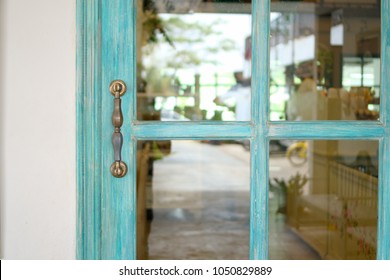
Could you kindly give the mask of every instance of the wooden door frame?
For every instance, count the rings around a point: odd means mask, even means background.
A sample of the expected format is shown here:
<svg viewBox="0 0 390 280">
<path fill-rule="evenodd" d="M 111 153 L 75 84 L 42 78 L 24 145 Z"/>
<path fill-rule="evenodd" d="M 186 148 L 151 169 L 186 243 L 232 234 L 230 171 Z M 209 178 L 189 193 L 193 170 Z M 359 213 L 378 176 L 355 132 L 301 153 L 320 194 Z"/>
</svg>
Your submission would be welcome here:
<svg viewBox="0 0 390 280">
<path fill-rule="evenodd" d="M 133 45 L 135 38 L 135 0 L 77 0 L 77 174 L 77 259 L 135 259 L 136 246 L 135 239 L 135 169 L 136 140 L 144 139 L 251 139 L 251 198 L 250 259 L 268 259 L 268 143 L 270 139 L 352 139 L 379 140 L 380 163 L 378 194 L 378 230 L 377 259 L 390 259 L 390 168 L 390 63 L 390 0 L 382 0 L 381 97 L 380 122 L 344 121 L 294 122 L 269 122 L 268 90 L 269 82 L 268 67 L 269 55 L 268 51 L 269 27 L 268 15 L 270 8 L 269 1 L 257 0 L 252 1 L 252 52 L 252 122 L 172 122 L 168 123 L 140 122 L 136 121 L 135 84 L 135 49 Z M 125 120 L 122 131 L 128 145 L 124 145 L 123 157 L 129 168 L 129 173 L 122 179 L 114 179 L 109 172 L 113 157 L 111 142 L 111 113 L 113 105 L 112 98 L 108 90 L 109 82 L 115 79 L 122 79 L 130 86 L 122 101 Z"/>
<path fill-rule="evenodd" d="M 98 174 L 101 169 L 101 152 L 102 147 L 101 138 L 101 103 L 100 99 L 101 85 L 101 12 L 101 1 L 95 1 L 77 0 L 76 9 L 77 29 L 76 76 L 76 89 L 77 93 L 76 104 L 77 125 L 76 123 L 77 135 L 76 149 L 77 157 L 77 196 L 76 255 L 77 259 L 101 259 L 101 237 L 100 233 L 101 223 L 101 176 Z"/>
</svg>

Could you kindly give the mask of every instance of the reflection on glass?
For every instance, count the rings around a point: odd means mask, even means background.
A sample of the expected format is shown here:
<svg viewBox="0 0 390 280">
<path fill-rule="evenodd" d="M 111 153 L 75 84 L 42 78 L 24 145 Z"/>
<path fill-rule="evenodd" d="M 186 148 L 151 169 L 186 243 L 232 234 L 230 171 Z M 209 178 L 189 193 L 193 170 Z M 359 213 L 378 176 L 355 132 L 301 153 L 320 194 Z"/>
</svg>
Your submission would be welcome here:
<svg viewBox="0 0 390 280">
<path fill-rule="evenodd" d="M 269 250 L 271 259 L 376 259 L 378 195 L 378 141 L 320 140 L 314 141 L 277 141 L 283 144 L 284 153 L 277 153 L 271 150 L 270 161 L 269 229 L 270 233 Z"/>
<path fill-rule="evenodd" d="M 171 141 L 139 141 L 137 156 L 137 259 L 249 259 L 249 215 L 250 211 L 249 192 L 250 181 L 249 168 L 250 161 L 249 142 L 221 141 L 189 141 L 175 140 Z"/>
<path fill-rule="evenodd" d="M 189 0 L 180 1 L 160 0 L 137 0 L 138 9 L 137 22 L 137 120 L 188 121 L 212 120 L 217 121 L 250 121 L 251 46 L 251 1 L 231 1 Z"/>
<path fill-rule="evenodd" d="M 271 1 L 270 78 L 270 120 L 282 120 L 297 121 L 314 120 L 379 120 L 380 70 L 380 1 L 366 0 L 281 1 Z"/>
</svg>

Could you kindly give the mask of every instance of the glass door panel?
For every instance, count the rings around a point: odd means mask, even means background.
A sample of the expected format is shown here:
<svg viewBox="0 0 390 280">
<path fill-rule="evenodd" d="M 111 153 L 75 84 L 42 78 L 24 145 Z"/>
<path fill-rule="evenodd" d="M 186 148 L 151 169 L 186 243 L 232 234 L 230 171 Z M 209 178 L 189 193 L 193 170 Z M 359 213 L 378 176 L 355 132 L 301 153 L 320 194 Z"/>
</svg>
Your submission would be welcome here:
<svg viewBox="0 0 390 280">
<path fill-rule="evenodd" d="M 388 103 L 388 79 L 379 79 L 388 74 L 389 25 L 380 26 L 381 14 L 388 15 L 388 1 L 370 0 L 305 0 L 299 1 L 195 0 L 118 0 L 97 2 L 80 1 L 81 48 L 80 107 L 81 130 L 79 145 L 82 159 L 79 163 L 81 206 L 81 236 L 78 246 L 80 256 L 97 258 L 116 259 L 199 259 L 319 259 L 389 259 L 389 166 Z M 110 147 L 113 128 L 111 120 L 112 108 L 112 97 L 107 91 L 112 79 L 122 79 L 130 87 L 121 100 L 124 118 L 122 160 L 129 166 L 127 175 L 119 179 L 109 175 L 107 167 L 111 166 L 114 155 Z M 298 122 L 309 120 L 368 120 L 364 122 Z M 206 140 L 213 139 L 250 139 L 239 144 Z M 324 139 L 289 143 L 268 139 L 290 139 Z M 290 196 L 290 184 L 304 185 Z M 106 93 L 94 99 L 101 85 Z M 382 122 L 377 124 L 380 104 Z M 287 156 L 285 151 L 296 146 Z"/>
<path fill-rule="evenodd" d="M 372 0 L 342 0 L 338 1 L 327 0 L 323 1 L 271 1 L 270 31 L 271 35 L 270 44 L 270 119 L 274 121 L 282 120 L 297 121 L 320 120 L 359 120 L 376 121 L 379 117 L 380 77 L 380 57 L 381 35 L 380 1 Z"/>
<path fill-rule="evenodd" d="M 249 222 L 250 208 L 249 187 L 250 183 L 249 166 L 250 162 L 249 141 L 234 141 L 208 140 L 201 141 L 180 140 L 164 141 L 139 141 L 137 155 L 137 259 L 249 259 Z"/>
<path fill-rule="evenodd" d="M 277 142 L 284 146 L 283 152 L 271 151 L 269 163 L 270 190 L 269 201 L 269 253 L 271 259 L 376 259 L 378 211 L 378 141 L 348 140 L 324 140 L 304 141 L 274 140 L 270 145 Z"/>
<path fill-rule="evenodd" d="M 203 120 L 222 121 L 250 121 L 251 83 L 251 1 L 181 1 L 145 0 L 138 2 L 137 25 L 137 120 L 186 121 L 199 121 Z"/>
</svg>

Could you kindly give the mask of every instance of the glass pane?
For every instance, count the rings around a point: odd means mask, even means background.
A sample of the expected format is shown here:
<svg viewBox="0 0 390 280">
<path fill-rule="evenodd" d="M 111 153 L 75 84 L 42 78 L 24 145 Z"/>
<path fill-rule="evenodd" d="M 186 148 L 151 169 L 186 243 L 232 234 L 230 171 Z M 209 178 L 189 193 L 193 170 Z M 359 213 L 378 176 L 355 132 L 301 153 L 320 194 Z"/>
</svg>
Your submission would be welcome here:
<svg viewBox="0 0 390 280">
<path fill-rule="evenodd" d="M 249 259 L 249 223 L 250 203 L 249 199 L 250 177 L 250 164 L 249 141 L 193 141 L 174 140 L 170 141 L 138 141 L 137 167 L 137 259 Z"/>
<path fill-rule="evenodd" d="M 274 121 L 281 120 L 297 121 L 318 120 L 378 120 L 379 116 L 380 76 L 380 48 L 381 44 L 380 27 L 380 0 L 318 0 L 298 1 L 276 0 L 271 2 L 270 30 L 271 34 L 270 49 L 270 119 Z"/>
<path fill-rule="evenodd" d="M 251 1 L 187 0 L 180 1 L 162 0 L 137 0 L 138 5 L 137 24 L 137 120 L 190 121 L 210 120 L 217 121 L 250 121 L 251 47 Z"/>
<path fill-rule="evenodd" d="M 378 141 L 336 140 L 295 141 L 281 140 L 271 142 L 270 165 L 269 226 L 270 234 L 269 249 L 271 259 L 376 259 L 378 198 Z"/>
</svg>

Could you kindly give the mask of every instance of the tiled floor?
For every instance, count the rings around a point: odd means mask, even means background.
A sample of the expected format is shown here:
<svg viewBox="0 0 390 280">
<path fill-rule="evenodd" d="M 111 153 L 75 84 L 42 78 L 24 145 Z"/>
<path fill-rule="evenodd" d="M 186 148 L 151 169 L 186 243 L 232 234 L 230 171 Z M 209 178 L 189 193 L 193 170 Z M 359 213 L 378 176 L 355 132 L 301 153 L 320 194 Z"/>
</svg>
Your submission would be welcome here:
<svg viewBox="0 0 390 280">
<path fill-rule="evenodd" d="M 249 200 L 250 165 L 249 152 L 245 151 L 241 146 L 236 144 L 215 146 L 208 144 L 192 141 L 174 141 L 172 145 L 172 153 L 167 157 L 154 163 L 153 191 L 154 219 L 152 223 L 152 229 L 149 239 L 149 253 L 150 259 L 247 259 L 249 255 Z M 288 228 L 284 220 L 284 215 L 275 213 L 278 206 L 276 197 L 270 195 L 269 207 L 270 211 L 269 218 L 269 246 L 271 259 L 319 259 L 318 255 Z M 285 166 L 285 158 L 279 157 L 270 159 L 270 177 L 282 174 L 286 176 L 297 171 Z"/>
</svg>

